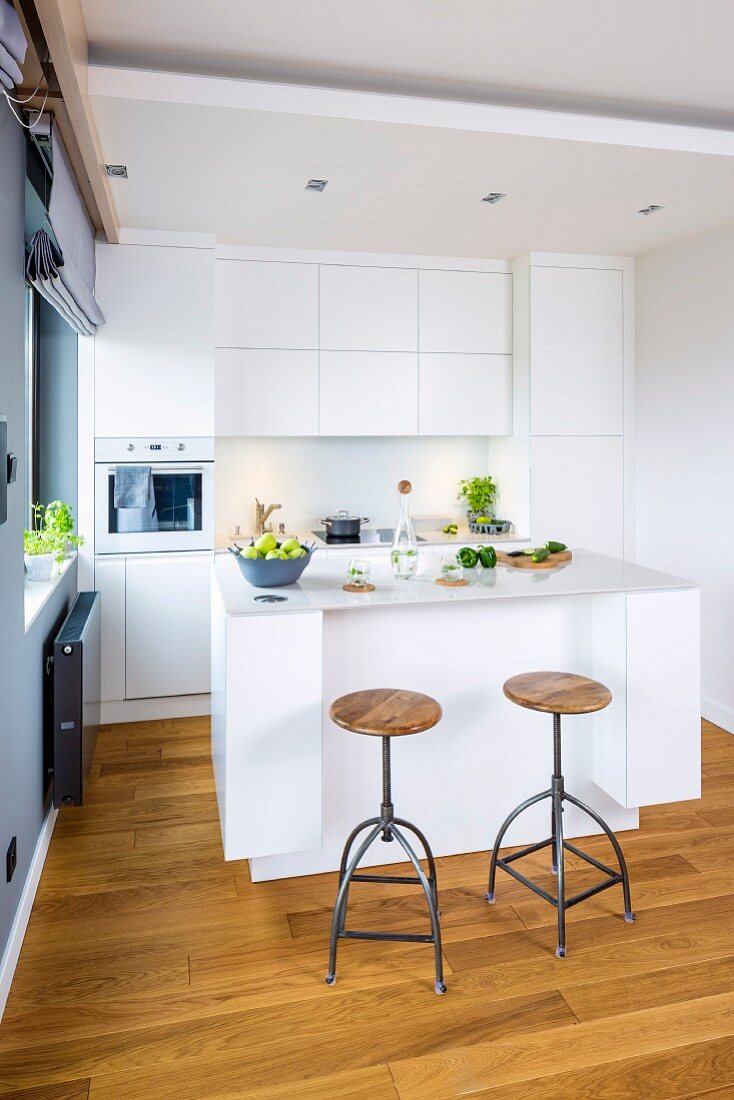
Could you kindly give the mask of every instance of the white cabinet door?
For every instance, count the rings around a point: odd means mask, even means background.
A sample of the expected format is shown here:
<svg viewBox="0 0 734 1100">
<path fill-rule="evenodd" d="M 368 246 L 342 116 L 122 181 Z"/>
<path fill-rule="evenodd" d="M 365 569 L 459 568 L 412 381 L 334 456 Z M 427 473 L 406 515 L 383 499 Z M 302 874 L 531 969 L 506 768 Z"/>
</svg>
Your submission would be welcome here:
<svg viewBox="0 0 734 1100">
<path fill-rule="evenodd" d="M 611 356 L 621 356 L 623 352 L 623 276 L 621 270 L 611 270 L 571 268 L 533 267 L 531 271 L 530 304 L 531 346 L 533 354 L 537 351 L 590 352 Z"/>
<path fill-rule="evenodd" d="M 537 435 L 617 435 L 623 433 L 623 355 L 586 352 L 532 351 L 531 432 Z"/>
<path fill-rule="evenodd" d="M 318 397 L 319 391 L 318 352 L 286 350 L 216 349 L 215 419 L 217 436 L 314 436 L 318 434 Z"/>
<path fill-rule="evenodd" d="M 392 268 L 321 265 L 319 297 L 319 339 L 321 348 L 332 350 L 416 351 L 418 336 L 417 314 L 418 302 L 418 271 Z"/>
<path fill-rule="evenodd" d="M 619 437 L 534 437 L 531 441 L 531 539 L 536 546 L 550 539 L 565 541 L 572 548 L 586 549 L 618 557 L 623 557 L 623 439 Z"/>
<path fill-rule="evenodd" d="M 95 341 L 95 435 L 104 437 L 127 436 L 210 436 L 214 434 L 214 352 L 211 345 L 193 343 L 135 342 L 110 341 L 97 337 Z"/>
<path fill-rule="evenodd" d="M 164 554 L 153 556 L 128 557 L 126 568 L 126 699 L 132 699 L 207 693 L 210 689 L 211 598 L 210 579 L 213 557 L 209 554 Z"/>
<path fill-rule="evenodd" d="M 419 348 L 425 352 L 510 353 L 512 349 L 512 278 L 510 274 L 460 271 L 421 270 L 419 276 Z"/>
<path fill-rule="evenodd" d="M 512 359 L 509 355 L 421 354 L 419 369 L 419 429 L 421 435 L 504 435 L 512 433 Z"/>
<path fill-rule="evenodd" d="M 100 243 L 96 245 L 96 296 L 106 322 L 99 330 L 99 339 L 120 341 L 212 342 L 214 327 L 214 249 L 127 245 L 111 245 Z"/>
<path fill-rule="evenodd" d="M 100 593 L 101 601 L 101 698 L 102 702 L 123 700 L 125 696 L 125 599 L 126 565 L 125 558 L 111 558 L 95 559 L 95 589 Z"/>
<path fill-rule="evenodd" d="M 362 352 L 320 352 L 320 434 L 332 436 L 387 435 L 415 435 L 418 431 L 418 356 L 410 353 Z"/>
<path fill-rule="evenodd" d="M 218 347 L 301 349 L 318 349 L 318 264 L 259 261 L 217 260 L 215 282 L 216 316 L 215 342 Z"/>
</svg>

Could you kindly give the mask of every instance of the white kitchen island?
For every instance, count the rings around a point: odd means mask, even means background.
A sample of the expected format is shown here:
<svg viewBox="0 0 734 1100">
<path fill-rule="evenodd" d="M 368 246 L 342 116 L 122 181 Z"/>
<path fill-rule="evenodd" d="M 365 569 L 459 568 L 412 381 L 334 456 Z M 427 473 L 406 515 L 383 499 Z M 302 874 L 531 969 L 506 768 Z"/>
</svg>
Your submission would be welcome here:
<svg viewBox="0 0 734 1100">
<path fill-rule="evenodd" d="M 469 586 L 450 589 L 436 585 L 442 552 L 424 548 L 418 577 L 407 582 L 392 579 L 387 549 L 371 551 L 373 594 L 343 592 L 348 554 L 326 554 L 311 563 L 298 585 L 266 591 L 245 582 L 232 555 L 217 554 L 213 578 L 212 669 L 212 753 L 226 859 L 249 858 L 253 882 L 335 870 L 347 835 L 357 822 L 380 812 L 380 754 L 377 739 L 350 734 L 331 724 L 327 710 L 336 696 L 365 688 L 396 687 L 429 693 L 440 701 L 445 715 L 437 728 L 393 744 L 393 791 L 397 814 L 414 821 L 426 834 L 437 856 L 490 848 L 502 820 L 515 805 L 547 786 L 552 767 L 551 717 L 513 706 L 501 692 L 504 680 L 523 671 L 554 669 L 595 676 L 611 689 L 614 699 L 607 711 L 563 720 L 564 772 L 569 790 L 596 809 L 615 831 L 637 828 L 639 806 L 700 797 L 699 591 L 693 583 L 581 549 L 566 567 L 540 572 L 505 567 L 468 571 Z M 531 843 L 549 836 L 548 806 L 543 803 L 522 814 L 506 838 L 509 844 Z M 590 822 L 568 804 L 564 827 L 568 838 L 588 833 Z M 401 859 L 395 845 L 377 845 L 369 852 L 374 863 Z M 267 603 L 256 597 L 282 595 L 286 601 Z"/>
</svg>

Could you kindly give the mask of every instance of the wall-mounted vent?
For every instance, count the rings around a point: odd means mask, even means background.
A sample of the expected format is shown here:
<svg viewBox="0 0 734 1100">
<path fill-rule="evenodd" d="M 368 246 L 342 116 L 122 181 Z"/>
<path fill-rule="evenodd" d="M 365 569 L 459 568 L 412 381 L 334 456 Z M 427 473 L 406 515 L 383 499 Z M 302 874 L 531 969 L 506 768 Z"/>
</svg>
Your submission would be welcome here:
<svg viewBox="0 0 734 1100">
<path fill-rule="evenodd" d="M 305 189 L 309 191 L 323 192 L 326 188 L 329 181 L 324 179 L 308 179 Z"/>
<path fill-rule="evenodd" d="M 481 202 L 493 205 L 497 204 L 507 196 L 507 193 L 491 192 L 482 198 Z"/>
<path fill-rule="evenodd" d="M 652 204 L 637 211 L 637 214 L 642 215 L 647 217 L 660 211 L 666 208 L 662 205 Z"/>
<path fill-rule="evenodd" d="M 118 178 L 128 178 L 128 171 L 126 165 L 116 164 L 106 164 L 105 167 L 106 172 L 109 177 Z"/>
</svg>

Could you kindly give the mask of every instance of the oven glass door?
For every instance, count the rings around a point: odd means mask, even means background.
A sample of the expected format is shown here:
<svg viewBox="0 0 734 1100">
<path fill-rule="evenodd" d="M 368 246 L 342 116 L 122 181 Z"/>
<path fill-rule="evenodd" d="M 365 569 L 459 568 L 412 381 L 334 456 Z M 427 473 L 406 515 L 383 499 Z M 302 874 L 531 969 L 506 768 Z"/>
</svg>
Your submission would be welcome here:
<svg viewBox="0 0 734 1100">
<path fill-rule="evenodd" d="M 146 498 L 144 489 L 136 499 L 146 499 L 146 507 L 115 505 L 116 466 L 105 464 L 97 467 L 96 553 L 149 552 L 176 550 L 211 549 L 213 545 L 213 502 L 212 498 L 213 464 L 206 463 L 189 465 L 183 464 L 151 464 L 151 486 Z M 133 501 L 137 496 L 133 493 L 126 498 Z"/>
<path fill-rule="evenodd" d="M 172 468 L 161 470 L 152 467 L 152 490 L 147 508 L 115 508 L 115 468 L 108 469 L 107 534 L 125 533 L 148 534 L 153 535 L 160 532 L 193 532 L 202 530 L 203 471 L 195 468 L 180 469 Z"/>
</svg>

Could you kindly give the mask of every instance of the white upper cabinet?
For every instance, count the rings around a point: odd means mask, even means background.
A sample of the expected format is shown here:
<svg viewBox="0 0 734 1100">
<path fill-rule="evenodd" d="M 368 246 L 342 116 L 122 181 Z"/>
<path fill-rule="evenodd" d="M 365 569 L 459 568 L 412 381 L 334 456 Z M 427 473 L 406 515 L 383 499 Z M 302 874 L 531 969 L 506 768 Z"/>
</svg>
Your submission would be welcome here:
<svg viewBox="0 0 734 1100">
<path fill-rule="evenodd" d="M 332 436 L 385 435 L 415 435 L 418 431 L 418 356 L 414 353 L 363 352 L 340 352 L 322 351 L 320 355 L 320 434 Z"/>
<path fill-rule="evenodd" d="M 393 268 L 321 265 L 319 296 L 319 340 L 321 348 L 329 350 L 416 351 L 418 344 L 418 271 Z"/>
<path fill-rule="evenodd" d="M 623 276 L 620 270 L 533 267 L 531 275 L 530 308 L 531 340 L 531 430 L 534 435 L 614 435 L 623 433 L 624 371 L 623 339 Z"/>
<path fill-rule="evenodd" d="M 590 352 L 606 355 L 621 355 L 623 351 L 623 305 L 622 290 L 623 276 L 621 271 L 578 268 L 533 267 L 531 273 L 531 351 Z"/>
<path fill-rule="evenodd" d="M 421 435 L 503 435 L 512 433 L 512 358 L 508 355 L 426 354 L 420 356 L 419 430 Z"/>
<path fill-rule="evenodd" d="M 216 325 L 215 342 L 218 347 L 230 347 L 310 350 L 318 348 L 318 265 L 301 263 L 225 260 L 217 260 L 215 264 Z"/>
<path fill-rule="evenodd" d="M 100 343 L 111 341 L 144 341 L 212 343 L 214 327 L 214 261 L 212 249 L 103 244 L 96 245 L 96 298 L 105 317 L 105 324 L 99 328 L 96 339 Z"/>
<path fill-rule="evenodd" d="M 216 352 L 215 422 L 217 436 L 313 436 L 318 434 L 318 351 L 258 350 L 220 347 Z"/>
<path fill-rule="evenodd" d="M 419 348 L 423 352 L 510 353 L 512 349 L 512 278 L 510 274 L 446 270 L 421 270 L 419 276 Z"/>
<path fill-rule="evenodd" d="M 104 341 L 95 337 L 95 435 L 100 436 L 210 436 L 214 434 L 214 350 L 211 344 L 116 341 Z"/>
</svg>

